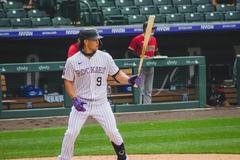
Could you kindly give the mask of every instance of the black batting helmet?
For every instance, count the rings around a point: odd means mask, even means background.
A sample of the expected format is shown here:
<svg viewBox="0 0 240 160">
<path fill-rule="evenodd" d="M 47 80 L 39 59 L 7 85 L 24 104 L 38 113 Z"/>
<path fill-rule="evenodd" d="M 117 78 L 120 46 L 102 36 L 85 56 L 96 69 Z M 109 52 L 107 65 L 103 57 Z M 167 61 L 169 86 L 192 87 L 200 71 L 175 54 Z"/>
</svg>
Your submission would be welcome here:
<svg viewBox="0 0 240 160">
<path fill-rule="evenodd" d="M 103 37 L 99 35 L 98 31 L 95 29 L 83 29 L 85 30 L 80 30 L 79 35 L 78 33 L 78 38 L 81 40 L 90 39 L 94 39 L 92 40 L 96 39 L 100 39 L 103 38 Z"/>
<path fill-rule="evenodd" d="M 99 35 L 98 31 L 95 29 L 92 28 L 88 29 L 80 30 L 79 35 L 78 33 L 78 37 L 80 40 L 80 44 L 79 48 L 82 49 L 84 44 L 84 41 L 85 39 L 90 40 L 94 40 L 103 38 L 103 37 Z"/>
</svg>

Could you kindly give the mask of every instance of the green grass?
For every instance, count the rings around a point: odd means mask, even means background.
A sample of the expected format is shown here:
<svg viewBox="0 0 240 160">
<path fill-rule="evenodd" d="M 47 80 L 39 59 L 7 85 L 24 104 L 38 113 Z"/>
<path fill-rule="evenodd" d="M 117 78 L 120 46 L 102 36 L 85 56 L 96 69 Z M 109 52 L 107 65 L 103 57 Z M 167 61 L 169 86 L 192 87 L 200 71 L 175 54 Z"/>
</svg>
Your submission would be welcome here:
<svg viewBox="0 0 240 160">
<path fill-rule="evenodd" d="M 240 118 L 217 118 L 215 119 L 180 120 L 143 122 L 135 123 L 119 123 L 118 126 L 126 144 L 127 152 L 130 154 L 135 154 L 174 153 L 227 153 L 240 154 Z M 59 154 L 64 133 L 67 128 L 49 128 L 45 129 L 37 129 L 18 131 L 4 131 L 0 132 L 0 159 L 13 158 L 33 157 L 56 156 Z M 97 123 L 93 125 L 88 125 L 82 129 L 81 134 L 78 138 L 75 145 L 75 155 L 114 154 L 113 149 L 103 131 Z"/>
</svg>

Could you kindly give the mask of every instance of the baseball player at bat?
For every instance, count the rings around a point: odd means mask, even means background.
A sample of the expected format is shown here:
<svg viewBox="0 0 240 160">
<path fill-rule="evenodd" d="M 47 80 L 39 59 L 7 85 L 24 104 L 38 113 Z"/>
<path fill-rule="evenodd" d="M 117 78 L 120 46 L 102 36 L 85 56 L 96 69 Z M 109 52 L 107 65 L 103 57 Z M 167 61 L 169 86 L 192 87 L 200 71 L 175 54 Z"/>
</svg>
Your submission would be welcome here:
<svg viewBox="0 0 240 160">
<path fill-rule="evenodd" d="M 107 78 L 109 74 L 119 83 L 135 85 L 140 85 L 141 79 L 135 75 L 129 77 L 117 67 L 112 57 L 108 53 L 98 50 L 100 43 L 101 36 L 99 34 L 96 29 L 86 29 L 80 31 L 79 36 L 81 42 L 79 48 L 79 52 L 67 59 L 62 77 L 64 80 L 65 87 L 68 94 L 72 99 L 73 104 L 68 123 L 68 129 L 66 130 L 62 145 L 61 153 L 58 157 L 59 160 L 72 160 L 74 151 L 74 144 L 76 139 L 79 134 L 82 127 L 89 116 L 91 116 L 99 122 L 111 142 L 119 160 L 128 160 L 124 145 L 124 141 L 116 125 L 116 121 L 107 98 Z"/>
<path fill-rule="evenodd" d="M 142 79 L 141 88 L 141 97 L 144 104 L 150 104 L 152 101 L 152 91 L 153 85 L 154 71 L 154 67 L 146 67 L 141 69 L 141 81 Z M 144 33 L 137 36 L 132 39 L 129 46 L 127 51 L 126 54 L 128 57 L 129 58 L 139 58 L 141 57 L 144 40 L 144 36 L 148 23 L 149 22 L 145 22 L 143 25 L 143 29 Z M 153 26 L 151 36 L 148 43 L 145 54 L 145 58 L 150 58 L 154 56 L 158 53 L 158 47 L 156 38 L 152 35 L 154 35 L 154 31 L 156 27 Z"/>
</svg>

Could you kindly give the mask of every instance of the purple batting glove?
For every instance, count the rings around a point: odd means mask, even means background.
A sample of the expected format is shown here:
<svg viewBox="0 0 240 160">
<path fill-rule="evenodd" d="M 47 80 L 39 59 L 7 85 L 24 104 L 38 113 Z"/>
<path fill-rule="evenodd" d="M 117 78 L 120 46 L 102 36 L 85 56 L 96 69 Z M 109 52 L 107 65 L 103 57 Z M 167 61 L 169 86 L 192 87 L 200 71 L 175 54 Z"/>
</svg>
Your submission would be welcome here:
<svg viewBox="0 0 240 160">
<path fill-rule="evenodd" d="M 135 84 L 139 87 L 141 84 L 141 76 L 134 75 L 132 76 L 128 79 L 128 81 L 131 85 L 135 85 Z"/>
<path fill-rule="evenodd" d="M 80 98 L 75 97 L 73 99 L 72 97 L 72 102 L 74 107 L 75 107 L 77 111 L 81 112 L 85 112 L 87 110 L 82 106 L 85 104 L 87 104 L 79 99 Z"/>
</svg>

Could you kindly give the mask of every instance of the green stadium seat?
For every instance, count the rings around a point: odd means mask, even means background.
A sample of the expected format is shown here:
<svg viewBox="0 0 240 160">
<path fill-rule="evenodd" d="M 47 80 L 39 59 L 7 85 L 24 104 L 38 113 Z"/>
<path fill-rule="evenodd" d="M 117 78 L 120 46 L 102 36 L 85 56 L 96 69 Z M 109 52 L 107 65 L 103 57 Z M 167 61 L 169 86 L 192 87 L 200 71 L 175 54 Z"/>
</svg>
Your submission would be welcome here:
<svg viewBox="0 0 240 160">
<path fill-rule="evenodd" d="M 47 15 L 45 11 L 41 11 L 37 9 L 34 9 L 29 11 L 28 10 L 27 14 L 29 18 L 34 18 L 35 17 L 39 18 L 43 17 L 47 17 Z"/>
<path fill-rule="evenodd" d="M 224 17 L 223 13 L 217 12 L 208 12 L 210 13 L 205 13 L 205 19 L 207 22 L 216 21 L 224 21 Z"/>
<path fill-rule="evenodd" d="M 57 3 L 57 1 L 55 0 L 37 0 L 36 3 L 38 7 L 38 9 L 42 10 L 46 10 L 53 9 L 56 7 Z"/>
<path fill-rule="evenodd" d="M 202 13 L 186 13 L 185 16 L 185 21 L 188 22 L 204 22 L 204 14 Z"/>
<path fill-rule="evenodd" d="M 26 14 L 25 10 L 21 9 L 15 9 L 13 10 L 8 10 L 7 13 L 7 17 L 10 18 L 26 18 Z"/>
<path fill-rule="evenodd" d="M 107 7 L 115 7 L 115 1 L 113 0 L 97 0 L 97 3 L 98 7 L 102 8 Z"/>
<path fill-rule="evenodd" d="M 138 9 L 140 10 L 140 14 L 145 15 L 154 15 L 158 13 L 158 11 L 156 7 L 154 6 L 142 6 Z"/>
<path fill-rule="evenodd" d="M 204 4 L 206 5 L 201 5 L 197 6 L 197 12 L 203 13 L 210 12 L 214 12 L 215 10 L 213 5 L 209 4 Z"/>
<path fill-rule="evenodd" d="M 121 13 L 121 12 L 120 8 L 112 7 L 106 7 L 108 8 L 103 8 L 102 13 L 103 11 L 104 23 L 106 25 L 120 25 L 127 24 L 127 20 L 126 19 Z"/>
<path fill-rule="evenodd" d="M 3 3 L 3 8 L 7 10 L 10 9 L 19 9 L 23 8 L 23 3 L 19 2 L 9 1 L 6 2 L 8 3 Z"/>
<path fill-rule="evenodd" d="M 196 6 L 194 5 L 180 5 L 182 6 L 178 6 L 178 12 L 181 13 L 192 13 L 196 12 Z"/>
<path fill-rule="evenodd" d="M 136 6 L 148 6 L 153 5 L 152 0 L 134 0 Z"/>
<path fill-rule="evenodd" d="M 115 3 L 117 7 L 121 7 L 134 6 L 134 1 L 132 0 L 115 0 Z"/>
<path fill-rule="evenodd" d="M 224 16 L 225 17 L 225 21 L 236 21 L 240 20 L 240 12 L 238 11 L 228 11 L 230 12 L 226 12 Z"/>
<path fill-rule="evenodd" d="M 0 18 L 0 27 L 10 27 L 11 26 L 10 21 L 8 18 Z"/>
<path fill-rule="evenodd" d="M 105 18 L 117 15 L 121 15 L 121 12 L 120 8 L 112 7 L 105 7 L 107 8 L 103 8 L 102 10 L 104 18 Z"/>
<path fill-rule="evenodd" d="M 38 27 L 47 26 L 51 26 L 52 25 L 51 21 L 49 17 L 44 17 L 42 18 L 33 18 L 31 19 L 32 25 L 32 27 Z"/>
<path fill-rule="evenodd" d="M 173 5 L 176 5 L 174 6 L 179 5 L 191 5 L 191 0 L 171 0 L 173 1 Z"/>
<path fill-rule="evenodd" d="M 169 23 L 179 23 L 184 22 L 184 14 L 180 14 L 178 13 L 176 14 L 170 14 L 166 15 L 166 22 Z"/>
<path fill-rule="evenodd" d="M 102 26 L 104 21 L 102 13 L 99 11 L 100 12 L 96 12 L 92 13 L 92 25 L 101 26 Z"/>
<path fill-rule="evenodd" d="M 210 0 L 191 0 L 192 4 L 195 5 L 200 5 L 203 4 L 201 5 L 208 4 L 210 3 Z"/>
<path fill-rule="evenodd" d="M 134 6 L 129 6 L 131 7 L 123 7 L 121 10 L 122 15 L 138 15 L 140 12 L 138 7 Z"/>
<path fill-rule="evenodd" d="M 6 14 L 5 14 L 4 10 L 0 9 L 0 18 L 6 18 Z"/>
<path fill-rule="evenodd" d="M 72 20 L 70 21 L 75 21 L 80 19 L 81 13 L 85 11 L 85 8 L 80 8 L 87 5 L 84 3 L 76 3 L 79 1 L 68 1 L 65 0 L 61 2 L 60 1 L 59 6 L 60 6 L 58 10 L 59 14 L 57 15 L 59 15 L 66 18 L 70 18 Z M 88 12 L 88 9 L 87 10 Z"/>
<path fill-rule="evenodd" d="M 147 22 L 147 17 L 144 15 L 132 15 L 128 16 L 128 23 L 131 24 L 141 24 L 145 22 L 146 20 Z"/>
<path fill-rule="evenodd" d="M 69 18 L 59 17 L 54 17 L 52 20 L 52 25 L 55 26 L 67 26 L 71 25 L 71 20 Z"/>
<path fill-rule="evenodd" d="M 156 14 L 155 17 L 155 21 L 153 22 L 158 23 L 166 23 L 166 15 L 162 14 Z"/>
<path fill-rule="evenodd" d="M 13 18 L 11 19 L 10 20 L 12 28 L 13 27 L 31 27 L 31 20 L 28 18 Z"/>
<path fill-rule="evenodd" d="M 127 25 L 128 23 L 128 21 L 125 16 L 121 15 L 117 15 L 119 16 L 109 17 L 108 20 L 105 21 L 105 24 L 108 25 Z"/>
<path fill-rule="evenodd" d="M 159 6 L 158 9 L 160 14 L 172 14 L 177 13 L 177 8 L 175 6 L 171 6 L 169 5 L 167 6 Z"/>
<path fill-rule="evenodd" d="M 240 11 L 240 3 L 237 3 L 236 6 L 236 11 Z"/>
<path fill-rule="evenodd" d="M 234 11 L 236 10 L 236 7 L 231 5 L 221 4 L 220 4 L 216 6 L 216 10 L 217 12 L 221 12 Z"/>
<path fill-rule="evenodd" d="M 98 5 L 96 1 L 94 0 L 83 0 L 83 2 L 88 3 L 86 4 L 90 4 L 88 5 L 92 8 L 90 9 L 96 10 L 98 7 Z M 88 9 L 87 6 L 81 3 L 80 4 L 80 8 L 83 9 Z"/>
<path fill-rule="evenodd" d="M 153 0 L 153 4 L 156 6 L 165 5 L 172 5 L 172 1 L 170 0 Z"/>
<path fill-rule="evenodd" d="M 93 12 L 92 15 L 89 15 L 89 12 L 84 12 L 82 13 L 80 19 L 81 19 L 80 23 L 81 21 L 81 25 L 83 25 L 87 26 L 92 25 L 99 26 L 104 25 L 104 21 L 103 16 L 101 11 L 95 11 L 97 12 Z"/>
</svg>

